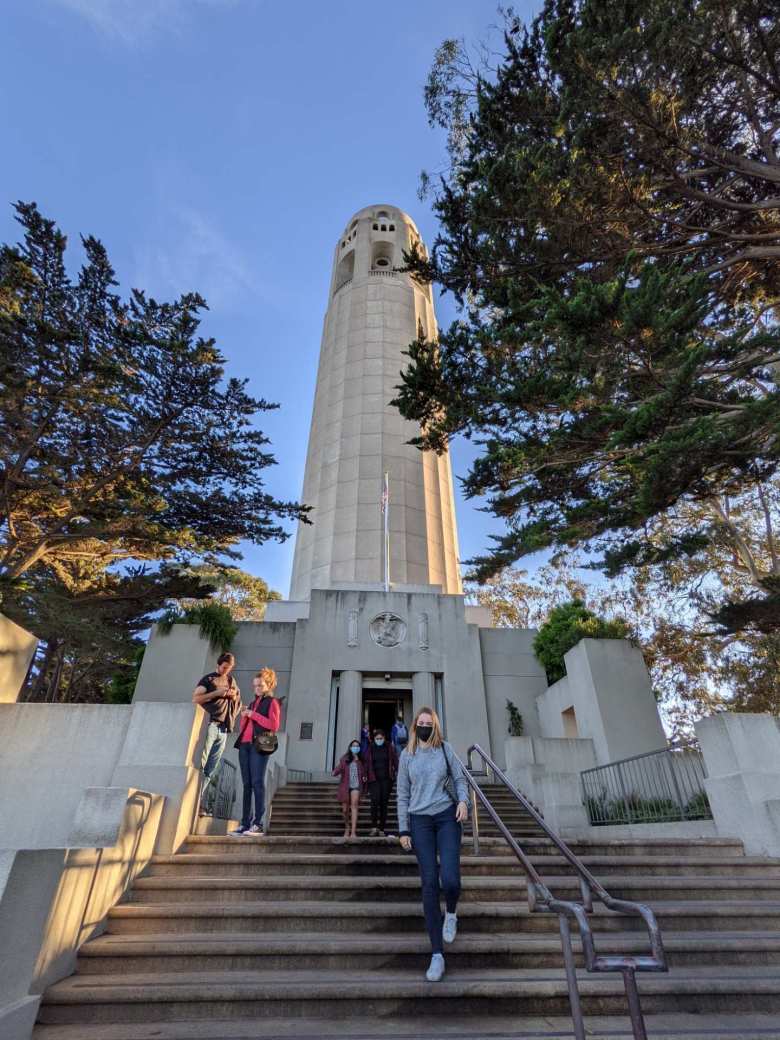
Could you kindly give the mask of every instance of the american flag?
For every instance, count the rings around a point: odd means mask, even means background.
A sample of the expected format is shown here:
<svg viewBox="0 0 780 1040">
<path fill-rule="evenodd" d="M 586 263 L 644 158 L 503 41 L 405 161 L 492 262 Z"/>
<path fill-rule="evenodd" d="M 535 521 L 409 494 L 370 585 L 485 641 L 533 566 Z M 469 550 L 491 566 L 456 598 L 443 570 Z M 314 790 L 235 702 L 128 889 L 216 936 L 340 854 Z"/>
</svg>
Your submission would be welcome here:
<svg viewBox="0 0 780 1040">
<path fill-rule="evenodd" d="M 383 516 L 389 506 L 389 475 L 385 473 L 383 482 L 383 486 L 381 500 L 381 509 Z"/>
</svg>

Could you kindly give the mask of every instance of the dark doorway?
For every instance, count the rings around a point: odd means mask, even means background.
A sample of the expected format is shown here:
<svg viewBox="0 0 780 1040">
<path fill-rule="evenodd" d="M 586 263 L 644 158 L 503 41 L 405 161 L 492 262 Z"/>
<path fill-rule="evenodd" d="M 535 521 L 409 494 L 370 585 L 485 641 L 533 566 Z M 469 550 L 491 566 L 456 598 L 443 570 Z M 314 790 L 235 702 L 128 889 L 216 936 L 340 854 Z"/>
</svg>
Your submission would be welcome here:
<svg viewBox="0 0 780 1040">
<path fill-rule="evenodd" d="M 388 738 L 390 737 L 391 729 L 399 714 L 404 714 L 405 702 L 407 698 L 411 701 L 411 691 L 392 691 L 363 689 L 363 725 L 367 724 L 372 734 L 378 728 L 383 730 Z"/>
</svg>

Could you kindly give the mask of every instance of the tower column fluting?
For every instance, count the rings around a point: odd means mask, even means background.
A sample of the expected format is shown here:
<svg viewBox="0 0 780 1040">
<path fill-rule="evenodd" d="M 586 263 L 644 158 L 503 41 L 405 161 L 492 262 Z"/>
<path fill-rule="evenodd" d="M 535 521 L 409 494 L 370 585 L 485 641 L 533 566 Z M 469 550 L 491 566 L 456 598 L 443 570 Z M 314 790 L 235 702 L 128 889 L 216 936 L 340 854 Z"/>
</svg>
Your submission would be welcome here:
<svg viewBox="0 0 780 1040">
<path fill-rule="evenodd" d="M 397 270 L 403 263 L 402 252 L 421 240 L 412 219 L 394 206 L 378 205 L 361 210 L 350 219 L 334 250 L 328 307 L 325 316 L 302 497 L 304 503 L 313 507 L 311 525 L 299 524 L 296 541 L 290 599 L 308 600 L 312 588 L 332 588 L 342 584 L 381 584 L 384 571 L 382 496 L 383 474 L 389 475 L 390 574 L 393 585 L 437 585 L 446 593 L 461 593 L 454 500 L 449 456 L 423 453 L 407 442 L 419 433 L 419 426 L 402 418 L 390 402 L 396 395 L 400 372 L 407 361 L 403 353 L 421 330 L 431 339 L 437 332 L 431 289 Z"/>
</svg>

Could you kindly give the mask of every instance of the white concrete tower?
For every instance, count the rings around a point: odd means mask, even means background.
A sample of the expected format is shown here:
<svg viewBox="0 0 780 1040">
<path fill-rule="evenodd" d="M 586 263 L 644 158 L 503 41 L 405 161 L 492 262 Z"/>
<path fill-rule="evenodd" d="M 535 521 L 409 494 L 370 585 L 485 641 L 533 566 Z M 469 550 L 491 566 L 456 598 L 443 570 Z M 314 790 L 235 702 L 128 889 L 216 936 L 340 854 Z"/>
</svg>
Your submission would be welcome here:
<svg viewBox="0 0 780 1040">
<path fill-rule="evenodd" d="M 408 360 L 401 354 L 422 328 L 428 337 L 436 335 L 436 324 L 430 288 L 395 270 L 402 265 L 402 252 L 420 237 L 412 219 L 391 205 L 377 205 L 360 210 L 348 222 L 336 245 L 327 311 L 325 318 L 303 488 L 302 502 L 313 507 L 313 525 L 299 524 L 295 549 L 290 600 L 307 600 L 312 589 L 326 589 L 345 584 L 376 585 L 384 580 L 383 525 L 381 507 L 383 473 L 389 473 L 390 576 L 392 585 L 438 585 L 444 593 L 461 593 L 450 457 L 421 452 L 406 442 L 420 431 L 417 425 L 404 419 L 389 403 L 396 394 L 400 371 Z"/>
</svg>

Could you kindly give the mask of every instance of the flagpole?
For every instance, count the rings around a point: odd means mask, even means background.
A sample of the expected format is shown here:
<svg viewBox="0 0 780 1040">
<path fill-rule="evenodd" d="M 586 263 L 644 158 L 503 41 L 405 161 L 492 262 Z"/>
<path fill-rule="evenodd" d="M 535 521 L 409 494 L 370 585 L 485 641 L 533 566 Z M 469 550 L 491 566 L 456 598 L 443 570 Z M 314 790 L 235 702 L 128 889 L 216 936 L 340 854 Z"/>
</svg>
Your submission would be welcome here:
<svg viewBox="0 0 780 1040">
<path fill-rule="evenodd" d="M 384 480 L 382 498 L 382 504 L 384 520 L 384 578 L 385 592 L 390 592 L 390 550 L 389 527 L 389 473 L 384 473 Z"/>
</svg>

